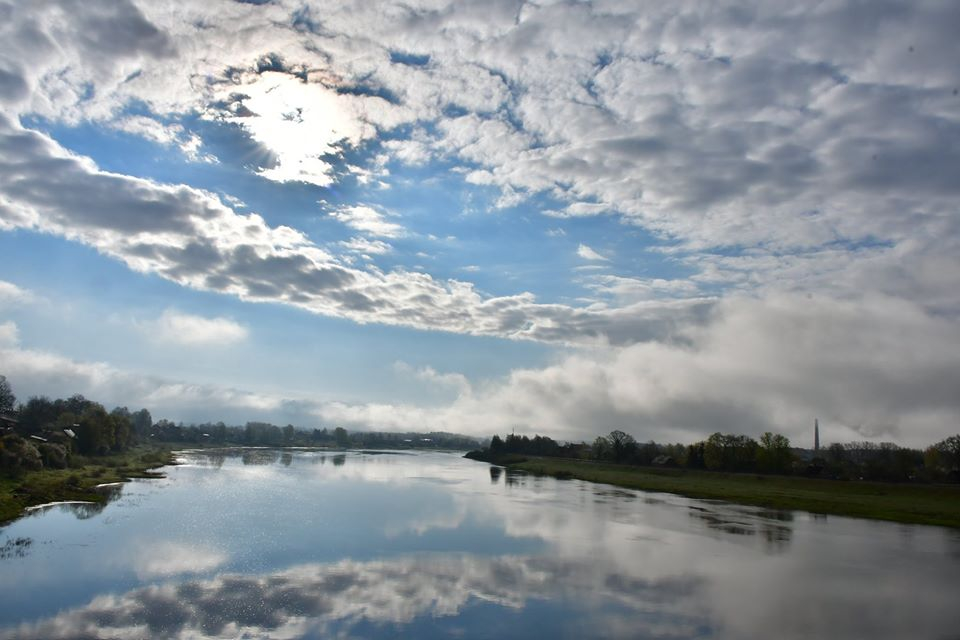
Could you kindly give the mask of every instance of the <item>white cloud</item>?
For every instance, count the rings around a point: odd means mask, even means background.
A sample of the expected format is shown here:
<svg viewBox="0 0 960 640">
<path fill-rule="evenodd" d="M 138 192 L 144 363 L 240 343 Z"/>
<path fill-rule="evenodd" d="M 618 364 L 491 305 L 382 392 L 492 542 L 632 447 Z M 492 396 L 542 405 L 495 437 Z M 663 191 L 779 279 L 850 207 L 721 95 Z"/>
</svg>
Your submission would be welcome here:
<svg viewBox="0 0 960 640">
<path fill-rule="evenodd" d="M 62 121 L 109 121 L 126 104 L 137 101 L 159 115 L 198 113 L 242 126 L 274 156 L 274 165 L 254 168 L 271 177 L 329 183 L 342 152 L 408 124 L 410 137 L 391 135 L 376 162 L 423 162 L 438 156 L 468 166 L 468 181 L 500 187 L 505 205 L 542 192 L 560 201 L 559 216 L 615 215 L 696 248 L 749 244 L 775 248 L 823 246 L 839 239 L 901 241 L 952 212 L 957 181 L 955 83 L 954 7 L 932 1 L 869 9 L 847 1 L 814 8 L 774 2 L 748 11 L 722 2 L 703 10 L 696 2 L 679 2 L 672 9 L 560 3 L 524 6 L 522 12 L 493 10 L 481 21 L 468 3 L 442 2 L 432 9 L 402 4 L 373 9 L 353 2 L 290 7 L 280 2 L 178 6 L 165 3 L 89 3 L 83 11 L 64 11 L 60 3 L 28 3 L 11 10 L 3 28 L 8 70 L 0 94 L 11 113 L 31 113 Z M 424 67 L 392 62 L 390 52 L 412 50 L 430 60 Z M 323 29 L 310 27 L 321 13 Z"/>
<path fill-rule="evenodd" d="M 372 240 L 361 237 L 354 237 L 346 241 L 342 241 L 337 243 L 349 251 L 356 253 L 380 255 L 390 253 L 393 249 L 392 245 L 380 240 Z"/>
<path fill-rule="evenodd" d="M 201 154 L 202 141 L 198 135 L 186 131 L 183 126 L 175 123 L 165 124 L 155 119 L 144 116 L 126 116 L 108 123 L 110 127 L 128 133 L 137 135 L 162 145 L 178 147 L 187 159 L 196 162 L 217 162 L 216 158 L 209 154 Z"/>
<path fill-rule="evenodd" d="M 688 279 L 630 278 L 611 275 L 595 275 L 590 277 L 586 286 L 599 294 L 612 298 L 618 305 L 629 304 L 644 300 L 654 300 L 674 297 L 679 298 L 691 296 L 695 297 L 700 294 L 698 285 Z"/>
<path fill-rule="evenodd" d="M 436 280 L 427 274 L 400 270 L 385 272 L 346 267 L 294 228 L 269 226 L 259 214 L 238 214 L 213 194 L 183 185 L 167 185 L 99 170 L 90 159 L 72 154 L 41 133 L 20 128 L 0 118 L 0 184 L 0 227 L 30 229 L 60 235 L 89 245 L 141 272 L 153 273 L 184 286 L 234 295 L 245 300 L 285 303 L 328 316 L 469 334 L 567 343 L 630 342 L 662 336 L 673 325 L 695 320 L 711 302 L 707 300 L 655 303 L 613 309 L 538 303 L 530 292 L 492 298 L 483 296 L 469 282 Z M 358 206 L 334 212 L 344 221 L 370 232 L 384 234 L 399 233 L 399 228 L 373 209 Z"/>
<path fill-rule="evenodd" d="M 580 265 L 573 267 L 574 271 L 582 272 L 601 271 L 610 269 L 608 265 L 598 264 L 587 264 L 585 265 Z"/>
<path fill-rule="evenodd" d="M 736 296 L 719 303 L 704 326 L 685 326 L 671 341 L 573 351 L 543 369 L 518 369 L 501 379 L 472 382 L 460 374 L 396 363 L 396 372 L 437 389 L 458 393 L 448 404 L 425 406 L 402 402 L 355 404 L 281 396 L 139 375 L 101 363 L 76 362 L 51 353 L 8 346 L 0 349 L 5 374 L 23 395 L 39 393 L 61 397 L 78 392 L 106 403 L 148 407 L 155 414 L 187 421 L 268 419 L 280 424 L 338 424 L 353 429 L 454 431 L 482 436 L 511 431 L 546 434 L 558 439 L 587 440 L 616 428 L 626 430 L 641 440 L 692 442 L 717 431 L 757 435 L 769 429 L 786 435 L 797 444 L 807 443 L 813 418 L 819 418 L 825 441 L 890 440 L 908 446 L 925 446 L 955 433 L 960 414 L 960 402 L 953 383 L 960 368 L 960 329 L 950 320 L 891 297 L 873 296 L 843 302 L 817 297 L 778 295 L 761 300 Z"/>
<path fill-rule="evenodd" d="M 689 442 L 717 431 L 758 435 L 767 429 L 784 433 L 801 445 L 807 442 L 813 417 L 820 417 L 826 439 L 837 441 L 874 438 L 923 447 L 952 433 L 960 415 L 960 403 L 951 385 L 960 366 L 960 330 L 953 322 L 896 299 L 877 297 L 845 302 L 799 296 L 779 296 L 766 299 L 732 298 L 721 303 L 706 326 L 689 331 L 673 344 L 649 343 L 573 355 L 546 369 L 513 371 L 508 378 L 460 399 L 444 409 L 428 413 L 415 407 L 356 406 L 323 408 L 340 419 L 372 423 L 382 419 L 397 426 L 404 421 L 483 434 L 519 430 L 585 440 L 618 427 L 642 439 Z"/>
<path fill-rule="evenodd" d="M 413 377 L 430 385 L 441 388 L 449 388 L 457 391 L 458 395 L 469 395 L 472 391 L 472 387 L 468 379 L 463 374 L 454 372 L 446 373 L 440 373 L 430 366 L 415 368 L 402 361 L 394 362 L 394 371 L 402 377 L 408 378 Z"/>
<path fill-rule="evenodd" d="M 49 351 L 22 348 L 9 344 L 0 346 L 0 358 L 6 375 L 22 398 L 37 395 L 64 397 L 80 393 L 109 407 L 118 405 L 149 408 L 156 419 L 166 417 L 175 421 L 184 420 L 192 421 L 223 420 L 234 423 L 241 423 L 254 418 L 287 417 L 285 406 L 297 401 L 222 386 L 198 384 L 157 376 L 145 375 L 116 367 L 104 362 L 77 361 Z M 290 416 L 300 423 L 307 414 L 300 409 Z M 289 421 L 278 418 L 277 422 L 285 423 Z"/>
<path fill-rule="evenodd" d="M 333 211 L 329 214 L 334 218 L 352 228 L 376 236 L 394 238 L 404 235 L 404 230 L 402 226 L 396 223 L 388 221 L 384 214 L 368 206 L 360 205 L 344 207 Z"/>
<path fill-rule="evenodd" d="M 0 347 L 16 347 L 19 343 L 19 329 L 15 322 L 11 321 L 0 323 Z"/>
<path fill-rule="evenodd" d="M 234 344 L 245 341 L 249 335 L 248 328 L 230 319 L 220 317 L 208 318 L 184 313 L 171 309 L 166 309 L 158 319 L 150 324 L 150 335 L 160 341 L 191 346 L 213 345 L 218 346 Z"/>
<path fill-rule="evenodd" d="M 608 383 L 610 362 L 633 363 L 615 371 L 675 408 L 639 408 L 621 418 L 690 425 L 699 410 L 702 423 L 793 424 L 784 416 L 821 411 L 825 405 L 845 424 L 935 432 L 954 419 L 954 408 L 919 410 L 898 393 L 885 374 L 923 397 L 957 374 L 951 351 L 960 305 L 960 223 L 957 214 L 960 120 L 956 106 L 957 4 L 931 1 L 880 5 L 846 2 L 801 6 L 785 1 L 751 7 L 678 1 L 667 6 L 570 3 L 477 6 L 445 1 L 431 7 L 342 3 L 291 8 L 282 3 L 134 3 L 121 1 L 19 3 L 7 8 L 0 29 L 5 52 L 0 60 L 0 229 L 33 229 L 82 242 L 132 267 L 189 287 L 296 306 L 330 316 L 479 335 L 630 346 L 603 361 L 581 361 L 515 378 L 516 404 L 505 403 L 499 418 L 575 431 L 571 418 L 544 410 L 519 390 L 550 394 L 554 382 L 590 388 L 591 374 Z M 341 162 L 344 152 L 390 134 L 372 161 L 378 171 L 393 162 L 421 164 L 437 159 L 462 171 L 467 183 L 499 189 L 501 206 L 544 195 L 557 204 L 544 214 L 578 218 L 610 214 L 640 228 L 693 273 L 687 282 L 617 278 L 592 281 L 606 303 L 580 307 L 538 303 L 530 293 L 485 298 L 468 282 L 437 280 L 424 273 L 348 268 L 294 228 L 272 226 L 256 214 L 240 215 L 207 191 L 109 173 L 22 125 L 28 115 L 58 123 L 114 123 L 160 137 L 175 135 L 123 120 L 123 108 L 133 102 L 168 122 L 193 112 L 242 126 L 271 160 L 252 169 L 274 179 L 330 184 L 342 172 L 365 178 L 370 168 Z M 768 319 L 802 319 L 805 294 L 813 294 L 814 325 L 812 356 L 849 358 L 848 377 L 825 375 L 793 351 L 779 352 Z M 371 237 L 397 238 L 405 229 L 378 210 L 356 203 L 331 214 Z M 416 408 L 341 406 L 324 409 L 365 419 L 442 421 Z M 594 405 L 588 396 L 568 413 L 585 424 L 616 423 L 629 398 L 610 395 L 608 405 Z M 725 327 L 757 333 L 743 348 L 760 374 L 723 376 L 715 357 L 740 358 Z M 789 376 L 801 370 L 846 390 L 850 409 L 826 389 Z M 871 336 L 875 355 L 821 342 L 835 329 L 854 345 Z M 746 396 L 724 380 L 774 385 L 768 397 Z M 907 332 L 927 363 L 905 351 L 882 332 Z M 428 66 L 391 62 L 391 50 L 428 56 Z M 703 399 L 682 386 L 686 379 L 727 394 Z M 637 377 L 636 353 L 663 368 Z M 908 364 L 927 388 L 892 374 Z M 717 303 L 703 290 L 748 294 Z M 761 353 L 783 356 L 774 366 Z"/>
<path fill-rule="evenodd" d="M 36 297 L 34 293 L 28 290 L 22 288 L 13 283 L 2 280 L 0 280 L 0 304 L 7 308 L 12 308 L 21 305 L 30 303 L 35 301 Z"/>
<path fill-rule="evenodd" d="M 595 261 L 608 261 L 608 258 L 605 257 L 586 245 L 581 243 L 578 247 L 577 251 L 577 255 L 583 259 Z"/>
</svg>

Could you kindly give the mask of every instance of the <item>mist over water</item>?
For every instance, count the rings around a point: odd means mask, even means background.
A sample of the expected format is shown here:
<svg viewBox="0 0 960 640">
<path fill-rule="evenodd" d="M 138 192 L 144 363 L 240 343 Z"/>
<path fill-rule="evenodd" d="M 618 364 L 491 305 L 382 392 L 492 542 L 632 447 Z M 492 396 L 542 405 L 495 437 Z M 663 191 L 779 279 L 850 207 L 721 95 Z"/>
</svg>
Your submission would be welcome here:
<svg viewBox="0 0 960 640">
<path fill-rule="evenodd" d="M 960 533 L 952 530 L 775 511 L 526 475 L 459 458 L 458 454 L 248 450 L 185 453 L 163 480 L 132 482 L 112 491 L 108 505 L 52 505 L 0 529 L 0 638 L 278 637 L 347 637 L 784 638 L 939 638 L 956 634 L 956 602 L 960 602 Z"/>
</svg>

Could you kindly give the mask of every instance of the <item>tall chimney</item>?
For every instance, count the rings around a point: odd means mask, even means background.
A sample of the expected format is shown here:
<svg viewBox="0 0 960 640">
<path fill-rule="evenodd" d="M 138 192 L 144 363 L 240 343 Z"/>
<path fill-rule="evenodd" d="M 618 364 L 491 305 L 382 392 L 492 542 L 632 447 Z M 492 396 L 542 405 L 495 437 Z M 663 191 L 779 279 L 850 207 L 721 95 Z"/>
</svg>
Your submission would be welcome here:
<svg viewBox="0 0 960 640">
<path fill-rule="evenodd" d="M 814 451 L 817 452 L 819 451 L 820 447 L 819 428 L 818 419 L 815 418 L 814 433 Z"/>
</svg>

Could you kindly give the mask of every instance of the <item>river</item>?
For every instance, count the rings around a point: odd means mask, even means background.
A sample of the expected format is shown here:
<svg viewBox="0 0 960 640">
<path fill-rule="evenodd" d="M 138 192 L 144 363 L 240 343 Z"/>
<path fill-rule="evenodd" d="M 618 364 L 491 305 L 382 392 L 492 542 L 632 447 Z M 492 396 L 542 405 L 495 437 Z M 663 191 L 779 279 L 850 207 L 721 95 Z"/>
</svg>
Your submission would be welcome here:
<svg viewBox="0 0 960 640">
<path fill-rule="evenodd" d="M 185 452 L 162 480 L 140 480 L 109 488 L 107 505 L 56 505 L 41 509 L 0 529 L 0 638 L 262 637 L 267 638 L 863 638 L 960 638 L 960 531 L 776 511 L 509 472 L 448 453 L 236 450 L 224 452 Z"/>
</svg>

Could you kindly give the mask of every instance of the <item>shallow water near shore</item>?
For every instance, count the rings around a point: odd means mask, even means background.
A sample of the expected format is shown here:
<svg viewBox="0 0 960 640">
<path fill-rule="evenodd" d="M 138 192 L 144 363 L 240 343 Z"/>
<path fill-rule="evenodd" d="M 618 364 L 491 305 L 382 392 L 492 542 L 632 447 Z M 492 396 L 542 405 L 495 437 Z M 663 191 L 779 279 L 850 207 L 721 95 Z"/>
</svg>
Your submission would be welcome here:
<svg viewBox="0 0 960 640">
<path fill-rule="evenodd" d="M 62 504 L 38 509 L 0 531 L 0 637 L 344 637 L 785 638 L 955 638 L 960 590 L 960 533 L 947 529 L 783 512 L 520 474 L 444 453 L 331 452 L 250 449 L 184 452 L 164 480 L 138 480 L 112 489 L 109 504 Z"/>
</svg>

